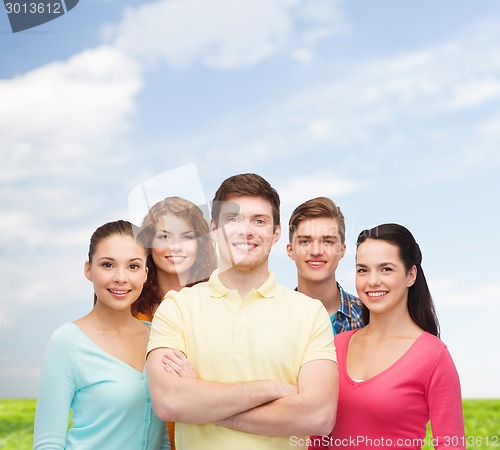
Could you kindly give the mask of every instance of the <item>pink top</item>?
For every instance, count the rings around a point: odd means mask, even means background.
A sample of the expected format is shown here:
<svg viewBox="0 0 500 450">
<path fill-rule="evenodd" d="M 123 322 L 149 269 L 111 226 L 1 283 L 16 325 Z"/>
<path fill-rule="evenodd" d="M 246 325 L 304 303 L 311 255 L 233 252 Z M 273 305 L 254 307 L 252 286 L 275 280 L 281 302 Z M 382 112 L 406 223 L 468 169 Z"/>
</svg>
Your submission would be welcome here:
<svg viewBox="0 0 500 450">
<path fill-rule="evenodd" d="M 353 448 L 358 449 L 420 449 L 425 444 L 429 444 L 438 449 L 465 449 L 465 438 L 460 383 L 456 369 L 446 346 L 440 339 L 426 332 L 419 336 L 405 354 L 392 365 L 380 373 L 364 381 L 356 382 L 349 377 L 346 368 L 346 356 L 348 344 L 351 337 L 358 329 L 337 334 L 335 338 L 339 370 L 339 399 L 336 424 L 330 436 L 320 437 L 311 437 L 309 449 Z M 425 442 L 426 424 L 430 419 L 434 436 L 432 442 Z"/>
</svg>

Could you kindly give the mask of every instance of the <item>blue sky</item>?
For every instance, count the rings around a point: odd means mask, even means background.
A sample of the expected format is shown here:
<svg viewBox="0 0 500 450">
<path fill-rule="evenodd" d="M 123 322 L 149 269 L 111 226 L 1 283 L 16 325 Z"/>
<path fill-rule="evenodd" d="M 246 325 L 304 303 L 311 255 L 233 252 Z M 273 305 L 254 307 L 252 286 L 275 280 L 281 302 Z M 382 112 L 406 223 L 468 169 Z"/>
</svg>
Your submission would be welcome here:
<svg viewBox="0 0 500 450">
<path fill-rule="evenodd" d="M 65 16 L 29 31 L 12 34 L 5 11 L 0 11 L 0 291 L 0 397 L 35 397 L 44 346 L 55 327 L 85 314 L 92 305 L 92 288 L 82 273 L 91 231 L 106 221 L 130 217 L 128 197 L 136 186 L 162 174 L 165 195 L 193 196 L 192 185 L 208 200 L 223 179 L 238 172 L 256 172 L 267 178 L 281 193 L 283 223 L 297 204 L 316 195 L 328 195 L 340 205 L 346 217 L 348 251 L 338 270 L 338 279 L 347 291 L 354 291 L 354 242 L 360 230 L 387 222 L 398 222 L 411 229 L 424 252 L 423 266 L 436 302 L 444 339 L 459 369 L 464 397 L 500 397 L 497 317 L 500 310 L 500 283 L 496 261 L 499 246 L 500 136 L 500 3 L 494 0 L 471 1 L 305 0 L 172 0 L 168 1 L 84 0 Z M 294 264 L 285 255 L 286 238 L 282 237 L 271 256 L 271 267 L 284 285 L 295 286 Z M 193 177 L 174 177 L 175 169 L 189 165 Z"/>
</svg>

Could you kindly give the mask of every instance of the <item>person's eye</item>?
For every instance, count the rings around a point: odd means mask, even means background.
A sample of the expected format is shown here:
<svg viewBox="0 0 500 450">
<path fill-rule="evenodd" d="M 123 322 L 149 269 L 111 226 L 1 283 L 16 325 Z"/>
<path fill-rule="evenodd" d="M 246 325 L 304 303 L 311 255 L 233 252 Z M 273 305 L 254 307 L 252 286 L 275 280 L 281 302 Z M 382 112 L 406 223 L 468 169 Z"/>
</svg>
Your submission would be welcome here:
<svg viewBox="0 0 500 450">
<path fill-rule="evenodd" d="M 366 269 L 362 268 L 358 268 L 356 272 L 359 274 L 366 273 L 367 271 Z"/>
<path fill-rule="evenodd" d="M 185 235 L 184 237 L 183 235 L 183 240 L 190 240 L 195 239 L 195 236 L 193 235 Z"/>
<path fill-rule="evenodd" d="M 166 234 L 161 234 L 157 236 L 157 239 L 162 240 L 169 240 L 170 238 L 170 236 Z"/>
<path fill-rule="evenodd" d="M 325 240 L 324 243 L 328 245 L 335 245 L 335 241 L 331 240 Z"/>
<path fill-rule="evenodd" d="M 140 264 L 136 263 L 131 263 L 133 264 L 130 264 L 129 268 L 133 270 L 137 270 L 138 269 L 141 267 Z"/>
<path fill-rule="evenodd" d="M 238 222 L 238 218 L 233 216 L 232 217 L 228 217 L 227 220 L 228 223 L 236 223 Z"/>
<path fill-rule="evenodd" d="M 102 267 L 107 268 L 112 268 L 113 266 L 111 262 L 103 262 L 102 265 Z"/>
<path fill-rule="evenodd" d="M 299 245 L 306 245 L 310 243 L 310 241 L 306 239 L 301 239 L 303 240 L 299 240 Z"/>
<path fill-rule="evenodd" d="M 382 272 L 392 272 L 393 270 L 392 268 L 388 267 L 384 267 L 383 269 L 382 267 Z"/>
<path fill-rule="evenodd" d="M 261 219 L 257 219 L 256 218 L 255 223 L 259 225 L 264 225 L 266 224 L 265 220 Z"/>
</svg>

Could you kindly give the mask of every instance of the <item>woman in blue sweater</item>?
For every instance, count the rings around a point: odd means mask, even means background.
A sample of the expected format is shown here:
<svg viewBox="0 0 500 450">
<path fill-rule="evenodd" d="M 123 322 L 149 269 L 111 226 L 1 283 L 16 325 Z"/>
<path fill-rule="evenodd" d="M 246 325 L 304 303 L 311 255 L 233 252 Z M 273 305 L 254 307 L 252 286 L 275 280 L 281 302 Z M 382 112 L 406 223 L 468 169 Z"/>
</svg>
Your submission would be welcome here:
<svg viewBox="0 0 500 450">
<path fill-rule="evenodd" d="M 90 313 L 79 319 L 64 325 L 54 332 L 47 347 L 41 376 L 35 421 L 34 450 L 76 449 L 143 450 L 169 448 L 168 439 L 163 437 L 165 427 L 152 410 L 144 370 L 146 348 L 149 337 L 149 326 L 131 315 L 131 306 L 140 294 L 147 277 L 146 256 L 145 248 L 136 238 L 138 229 L 126 221 L 109 222 L 98 228 L 91 237 L 88 260 L 85 264 L 84 272 L 87 279 L 93 283 L 95 305 Z M 71 410 L 71 427 L 67 428 Z"/>
</svg>

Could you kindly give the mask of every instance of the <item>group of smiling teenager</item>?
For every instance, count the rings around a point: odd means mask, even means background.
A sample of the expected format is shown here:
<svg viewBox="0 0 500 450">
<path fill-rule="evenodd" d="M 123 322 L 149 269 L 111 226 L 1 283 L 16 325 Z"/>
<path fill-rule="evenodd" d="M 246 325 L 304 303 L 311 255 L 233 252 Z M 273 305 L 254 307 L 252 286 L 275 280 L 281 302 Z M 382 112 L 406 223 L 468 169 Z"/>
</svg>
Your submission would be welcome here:
<svg viewBox="0 0 500 450">
<path fill-rule="evenodd" d="M 356 246 L 356 296 L 344 292 L 334 274 L 345 252 L 345 220 L 339 208 L 329 199 L 321 196 L 297 206 L 290 219 L 287 253 L 297 266 L 298 281 L 295 291 L 278 284 L 268 266 L 269 254 L 281 235 L 279 194 L 262 176 L 249 173 L 232 176 L 222 182 L 212 201 L 210 227 L 198 206 L 175 196 L 154 204 L 139 229 L 127 221 L 112 222 L 99 227 L 92 236 L 84 274 L 94 285 L 94 307 L 87 316 L 62 326 L 52 335 L 46 351 L 39 388 L 34 437 L 34 449 L 152 449 L 205 450 L 318 448 L 422 448 L 428 420 L 431 424 L 436 448 L 465 448 L 459 377 L 447 348 L 439 339 L 439 327 L 421 264 L 422 254 L 411 233 L 401 225 L 385 224 L 360 232 Z M 171 426 L 169 439 L 164 422 L 175 423 L 175 437 Z"/>
</svg>

